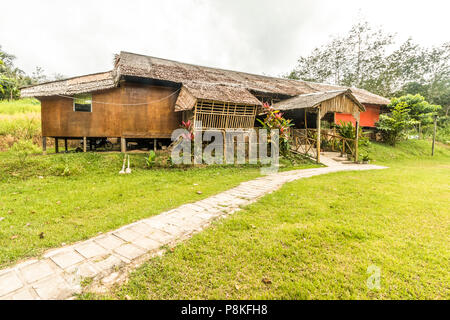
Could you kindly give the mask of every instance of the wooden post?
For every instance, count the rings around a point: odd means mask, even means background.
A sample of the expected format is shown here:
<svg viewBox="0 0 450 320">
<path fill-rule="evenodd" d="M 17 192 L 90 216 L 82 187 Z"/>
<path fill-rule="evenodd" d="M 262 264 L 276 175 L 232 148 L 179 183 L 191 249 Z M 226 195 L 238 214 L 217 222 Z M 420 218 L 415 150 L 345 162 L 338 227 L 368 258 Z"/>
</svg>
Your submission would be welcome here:
<svg viewBox="0 0 450 320">
<path fill-rule="evenodd" d="M 55 153 L 58 153 L 59 151 L 58 138 L 55 138 Z"/>
<path fill-rule="evenodd" d="M 321 112 L 320 107 L 321 106 L 317 107 L 317 116 L 316 120 L 317 134 L 317 149 L 316 147 L 317 153 L 317 163 L 320 163 L 320 153 L 321 135 L 321 124 L 320 126 L 321 118 Z"/>
<path fill-rule="evenodd" d="M 83 137 L 83 152 L 86 152 L 87 146 L 87 138 L 85 137 Z"/>
<path fill-rule="evenodd" d="M 46 155 L 46 137 L 42 137 L 42 144 L 43 154 Z"/>
<path fill-rule="evenodd" d="M 126 139 L 123 137 L 121 137 L 121 151 L 122 153 L 126 153 L 127 152 L 126 148 L 127 150 L 126 145 Z"/>
<path fill-rule="evenodd" d="M 223 163 L 226 164 L 227 164 L 227 153 L 226 136 L 226 132 L 227 131 L 223 130 Z"/>
<path fill-rule="evenodd" d="M 437 125 L 437 115 L 435 115 L 434 118 L 434 125 L 433 134 L 432 147 L 432 151 L 431 155 L 434 156 L 435 144 L 436 135 Z"/>
<path fill-rule="evenodd" d="M 157 147 L 157 140 L 155 137 L 153 140 L 154 144 L 153 148 L 156 153 Z"/>
<path fill-rule="evenodd" d="M 66 137 L 64 140 L 65 152 L 68 152 L 68 142 Z"/>
<path fill-rule="evenodd" d="M 308 130 L 307 123 L 307 113 L 306 109 L 304 109 L 304 113 L 305 127 L 305 131 L 307 134 L 307 128 Z"/>
<path fill-rule="evenodd" d="M 359 121 L 356 121 L 355 124 L 355 156 L 355 163 L 358 163 L 358 152 L 359 134 Z"/>
</svg>

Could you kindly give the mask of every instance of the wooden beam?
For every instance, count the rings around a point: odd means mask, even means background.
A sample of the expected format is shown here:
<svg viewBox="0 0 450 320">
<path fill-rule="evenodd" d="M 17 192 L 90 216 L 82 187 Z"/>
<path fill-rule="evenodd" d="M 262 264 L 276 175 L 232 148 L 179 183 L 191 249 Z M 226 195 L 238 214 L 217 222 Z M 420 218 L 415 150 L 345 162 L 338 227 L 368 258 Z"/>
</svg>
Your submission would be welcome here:
<svg viewBox="0 0 450 320">
<path fill-rule="evenodd" d="M 46 145 L 47 147 L 46 142 L 46 137 L 42 137 L 42 145 L 43 153 L 45 156 L 46 152 Z"/>
<path fill-rule="evenodd" d="M 126 138 L 122 137 L 120 138 L 121 144 L 121 151 L 122 153 L 126 153 L 127 151 L 126 142 Z"/>
<path fill-rule="evenodd" d="M 317 163 L 320 163 L 320 153 L 321 135 L 321 124 L 320 126 L 321 118 L 321 106 L 317 107 L 317 116 L 316 120 L 317 134 L 317 149 L 316 147 L 317 153 Z"/>
<path fill-rule="evenodd" d="M 85 137 L 83 137 L 83 152 L 86 152 L 87 146 L 87 138 Z"/>
<path fill-rule="evenodd" d="M 56 139 L 55 137 L 55 153 L 59 153 L 59 146 L 58 142 L 59 142 L 57 137 Z"/>
</svg>

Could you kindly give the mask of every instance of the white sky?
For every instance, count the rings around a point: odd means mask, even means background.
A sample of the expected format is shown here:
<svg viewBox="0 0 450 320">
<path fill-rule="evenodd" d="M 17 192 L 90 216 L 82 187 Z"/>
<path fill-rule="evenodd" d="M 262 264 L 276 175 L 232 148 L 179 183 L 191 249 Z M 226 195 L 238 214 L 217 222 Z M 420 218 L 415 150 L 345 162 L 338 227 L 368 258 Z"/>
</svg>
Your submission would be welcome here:
<svg viewBox="0 0 450 320">
<path fill-rule="evenodd" d="M 346 33 L 359 17 L 366 19 L 374 26 L 382 26 L 385 31 L 396 33 L 399 42 L 411 37 L 420 44 L 427 46 L 438 45 L 450 40 L 450 1 L 348 0 L 299 0 L 295 1 L 235 0 L 204 0 L 156 1 L 124 0 L 31 1 L 15 0 L 2 2 L 0 9 L 0 44 L 5 51 L 17 55 L 16 65 L 29 74 L 38 66 L 42 67 L 48 75 L 55 73 L 71 76 L 103 71 L 112 69 L 113 54 L 122 50 L 202 65 L 276 76 L 286 73 L 294 67 L 299 56 L 308 54 L 313 48 L 327 42 L 331 35 Z"/>
</svg>

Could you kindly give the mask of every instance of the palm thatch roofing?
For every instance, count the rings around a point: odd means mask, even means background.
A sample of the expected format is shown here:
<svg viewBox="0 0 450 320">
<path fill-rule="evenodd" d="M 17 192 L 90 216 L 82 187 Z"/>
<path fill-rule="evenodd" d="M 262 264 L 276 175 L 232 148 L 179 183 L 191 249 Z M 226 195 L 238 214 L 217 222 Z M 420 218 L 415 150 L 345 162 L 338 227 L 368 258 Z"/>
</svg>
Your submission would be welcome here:
<svg viewBox="0 0 450 320">
<path fill-rule="evenodd" d="M 114 79 L 113 72 L 109 71 L 110 72 L 105 72 L 92 74 L 44 83 L 37 85 L 25 87 L 21 89 L 21 97 L 43 97 L 59 95 L 71 95 L 89 92 L 92 92 L 109 89 L 116 87 L 116 83 Z"/>
<path fill-rule="evenodd" d="M 273 105 L 276 109 L 285 111 L 286 110 L 302 109 L 309 108 L 313 108 L 318 106 L 322 103 L 330 100 L 342 95 L 344 95 L 350 99 L 359 109 L 361 111 L 365 111 L 364 107 L 355 97 L 350 89 L 345 89 L 343 90 L 336 90 L 298 95 L 298 96 L 285 100 L 279 102 Z"/>
<path fill-rule="evenodd" d="M 119 85 L 119 78 L 126 77 L 161 80 L 171 82 L 182 85 L 196 99 L 210 100 L 255 105 L 262 104 L 251 92 L 260 92 L 283 95 L 292 97 L 304 94 L 325 91 L 347 89 L 343 87 L 282 78 L 278 78 L 222 69 L 201 66 L 121 51 L 116 57 L 114 69 L 109 72 L 84 76 L 27 87 L 22 89 L 21 93 L 23 97 L 41 97 L 55 95 L 66 95 L 108 89 Z M 362 103 L 384 105 L 388 104 L 389 100 L 380 96 L 372 94 L 362 89 L 352 88 L 353 95 Z"/>
</svg>

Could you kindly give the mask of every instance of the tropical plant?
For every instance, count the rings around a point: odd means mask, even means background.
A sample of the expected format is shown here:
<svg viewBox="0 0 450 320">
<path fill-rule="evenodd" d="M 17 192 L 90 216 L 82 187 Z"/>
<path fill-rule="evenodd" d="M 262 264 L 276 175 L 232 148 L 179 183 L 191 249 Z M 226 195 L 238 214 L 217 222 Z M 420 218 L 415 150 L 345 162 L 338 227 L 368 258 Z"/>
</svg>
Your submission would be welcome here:
<svg viewBox="0 0 450 320">
<path fill-rule="evenodd" d="M 406 132 L 419 122 L 411 118 L 410 113 L 409 115 L 410 110 L 408 105 L 405 101 L 401 101 L 395 105 L 392 109 L 390 114 L 384 114 L 380 115 L 380 120 L 376 123 L 376 127 L 381 131 L 382 137 L 384 141 L 391 145 L 395 145 L 398 141 L 406 136 Z"/>
<path fill-rule="evenodd" d="M 264 112 L 267 116 L 263 120 L 257 119 L 262 125 L 265 129 L 270 130 L 275 129 L 279 130 L 279 137 L 280 151 L 283 155 L 287 155 L 290 151 L 289 144 L 290 135 L 289 134 L 289 127 L 293 126 L 290 119 L 289 120 L 284 118 L 282 113 L 278 110 L 275 110 L 273 107 L 266 103 L 264 103 L 263 108 Z"/>
<path fill-rule="evenodd" d="M 147 167 L 151 168 L 155 166 L 156 162 L 157 155 L 156 155 L 155 151 L 151 150 L 149 153 L 148 157 L 146 159 L 146 163 Z"/>
<path fill-rule="evenodd" d="M 437 112 L 441 110 L 441 106 L 431 104 L 426 101 L 424 97 L 419 94 L 414 95 L 410 94 L 397 98 L 393 98 L 387 108 L 394 108 L 399 104 L 404 104 L 408 110 L 408 113 L 411 119 L 415 121 L 418 126 L 418 131 L 420 138 L 422 135 L 422 130 L 424 127 L 432 125 L 433 121 L 433 115 L 437 114 Z"/>
</svg>

